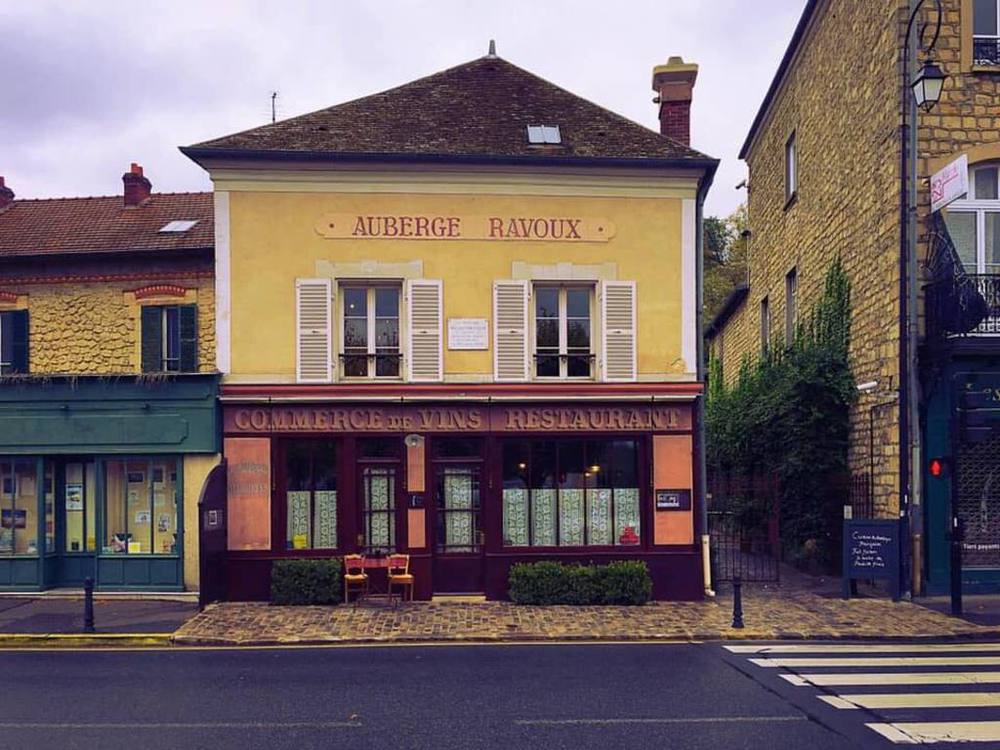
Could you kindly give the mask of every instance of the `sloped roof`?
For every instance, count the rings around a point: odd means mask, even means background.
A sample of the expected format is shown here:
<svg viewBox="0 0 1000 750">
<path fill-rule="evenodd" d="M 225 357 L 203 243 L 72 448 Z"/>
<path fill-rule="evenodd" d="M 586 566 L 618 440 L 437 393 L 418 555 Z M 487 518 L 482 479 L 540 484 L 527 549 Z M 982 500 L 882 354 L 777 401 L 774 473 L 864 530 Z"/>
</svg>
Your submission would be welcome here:
<svg viewBox="0 0 1000 750">
<path fill-rule="evenodd" d="M 695 162 L 714 161 L 700 152 L 601 107 L 497 57 L 489 55 L 386 91 L 296 117 L 182 148 L 192 158 L 220 155 L 275 157 L 306 154 L 345 158 L 371 156 L 423 159 L 438 158 L 475 161 L 483 159 L 609 160 Z M 526 125 L 559 125 L 563 146 L 540 146 L 528 144 Z"/>
<path fill-rule="evenodd" d="M 211 248 L 214 244 L 213 199 L 212 193 L 154 193 L 138 207 L 125 208 L 122 196 L 16 200 L 0 212 L 0 257 L 72 253 L 89 253 L 174 250 Z M 197 220 L 196 224 L 186 232 L 164 233 L 159 230 L 173 220 Z"/>
</svg>

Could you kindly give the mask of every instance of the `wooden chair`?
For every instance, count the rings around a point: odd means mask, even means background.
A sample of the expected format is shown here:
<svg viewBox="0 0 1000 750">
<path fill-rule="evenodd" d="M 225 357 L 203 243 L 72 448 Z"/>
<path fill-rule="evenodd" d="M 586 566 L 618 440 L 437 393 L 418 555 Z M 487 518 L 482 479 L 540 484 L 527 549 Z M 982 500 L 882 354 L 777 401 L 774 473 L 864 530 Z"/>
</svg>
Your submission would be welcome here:
<svg viewBox="0 0 1000 750">
<path fill-rule="evenodd" d="M 388 592 L 391 598 L 395 586 L 401 587 L 403 599 L 408 593 L 408 600 L 412 602 L 413 598 L 414 576 L 409 573 L 409 566 L 410 556 L 407 554 L 394 554 L 389 556 L 387 570 Z"/>
<path fill-rule="evenodd" d="M 352 554 L 344 556 L 344 600 L 347 604 L 350 600 L 350 594 L 353 590 L 356 594 L 355 602 L 357 602 L 357 594 L 367 595 L 369 587 L 369 578 L 363 564 L 364 559 L 362 555 L 356 554 Z"/>
</svg>

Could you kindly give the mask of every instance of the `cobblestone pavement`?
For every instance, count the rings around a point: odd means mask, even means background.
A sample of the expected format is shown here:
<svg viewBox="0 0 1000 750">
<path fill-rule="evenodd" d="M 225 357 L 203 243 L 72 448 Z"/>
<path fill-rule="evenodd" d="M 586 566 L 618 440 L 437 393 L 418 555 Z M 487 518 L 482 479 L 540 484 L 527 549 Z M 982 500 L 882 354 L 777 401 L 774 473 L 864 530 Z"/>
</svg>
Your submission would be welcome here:
<svg viewBox="0 0 1000 750">
<path fill-rule="evenodd" d="M 213 605 L 184 624 L 173 636 L 178 645 L 252 645 L 411 641 L 505 641 L 542 640 L 742 639 L 903 638 L 966 636 L 997 637 L 1000 629 L 973 624 L 908 602 L 895 603 L 883 598 L 863 598 L 847 601 L 806 591 L 782 592 L 759 590 L 746 592 L 744 599 L 745 629 L 732 629 L 732 601 L 728 594 L 702 602 L 659 602 L 640 607 L 588 606 L 520 606 L 505 602 L 461 603 L 403 603 L 394 608 L 382 603 L 328 607 L 282 607 L 261 603 L 226 603 Z"/>
</svg>

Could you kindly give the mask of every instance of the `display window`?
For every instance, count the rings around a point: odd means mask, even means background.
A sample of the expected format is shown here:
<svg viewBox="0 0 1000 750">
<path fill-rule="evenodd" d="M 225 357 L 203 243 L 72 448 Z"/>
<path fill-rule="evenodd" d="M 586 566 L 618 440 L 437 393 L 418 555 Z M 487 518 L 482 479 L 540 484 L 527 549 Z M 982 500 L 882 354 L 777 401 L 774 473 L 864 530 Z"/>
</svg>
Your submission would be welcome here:
<svg viewBox="0 0 1000 750">
<path fill-rule="evenodd" d="M 638 440 L 531 440 L 527 441 L 505 441 L 503 445 L 503 542 L 505 547 L 552 547 L 635 546 L 641 543 L 641 496 L 638 477 Z"/>
<path fill-rule="evenodd" d="M 38 537 L 38 509 L 37 462 L 32 459 L 5 459 L 0 462 L 0 555 L 37 555 L 39 550 Z"/>
<path fill-rule="evenodd" d="M 105 554 L 139 554 L 170 555 L 178 553 L 178 504 L 177 485 L 178 461 L 171 459 L 129 459 L 125 460 L 110 460 L 105 463 L 105 520 L 106 534 L 100 550 Z"/>
<path fill-rule="evenodd" d="M 292 550 L 315 549 L 336 549 L 338 545 L 338 517 L 337 442 L 330 440 L 287 440 L 285 449 L 286 513 L 286 549 Z"/>
</svg>

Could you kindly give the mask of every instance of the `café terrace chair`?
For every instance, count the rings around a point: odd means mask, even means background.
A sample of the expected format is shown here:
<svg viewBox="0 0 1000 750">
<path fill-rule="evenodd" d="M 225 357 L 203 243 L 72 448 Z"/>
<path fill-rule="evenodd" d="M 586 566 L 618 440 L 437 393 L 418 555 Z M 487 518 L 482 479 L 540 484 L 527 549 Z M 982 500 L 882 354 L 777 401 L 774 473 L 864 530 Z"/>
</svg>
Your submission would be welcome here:
<svg viewBox="0 0 1000 750">
<path fill-rule="evenodd" d="M 344 556 L 344 601 L 346 605 L 350 600 L 350 592 L 355 591 L 355 604 L 357 603 L 359 596 L 367 596 L 369 587 L 369 577 L 363 565 L 364 557 L 359 554 L 352 554 Z"/>
<path fill-rule="evenodd" d="M 409 571 L 410 556 L 406 554 L 394 554 L 389 556 L 387 571 L 388 592 L 391 599 L 394 587 L 399 586 L 402 591 L 401 598 L 407 601 L 407 593 L 409 602 L 413 600 L 414 577 Z"/>
</svg>

